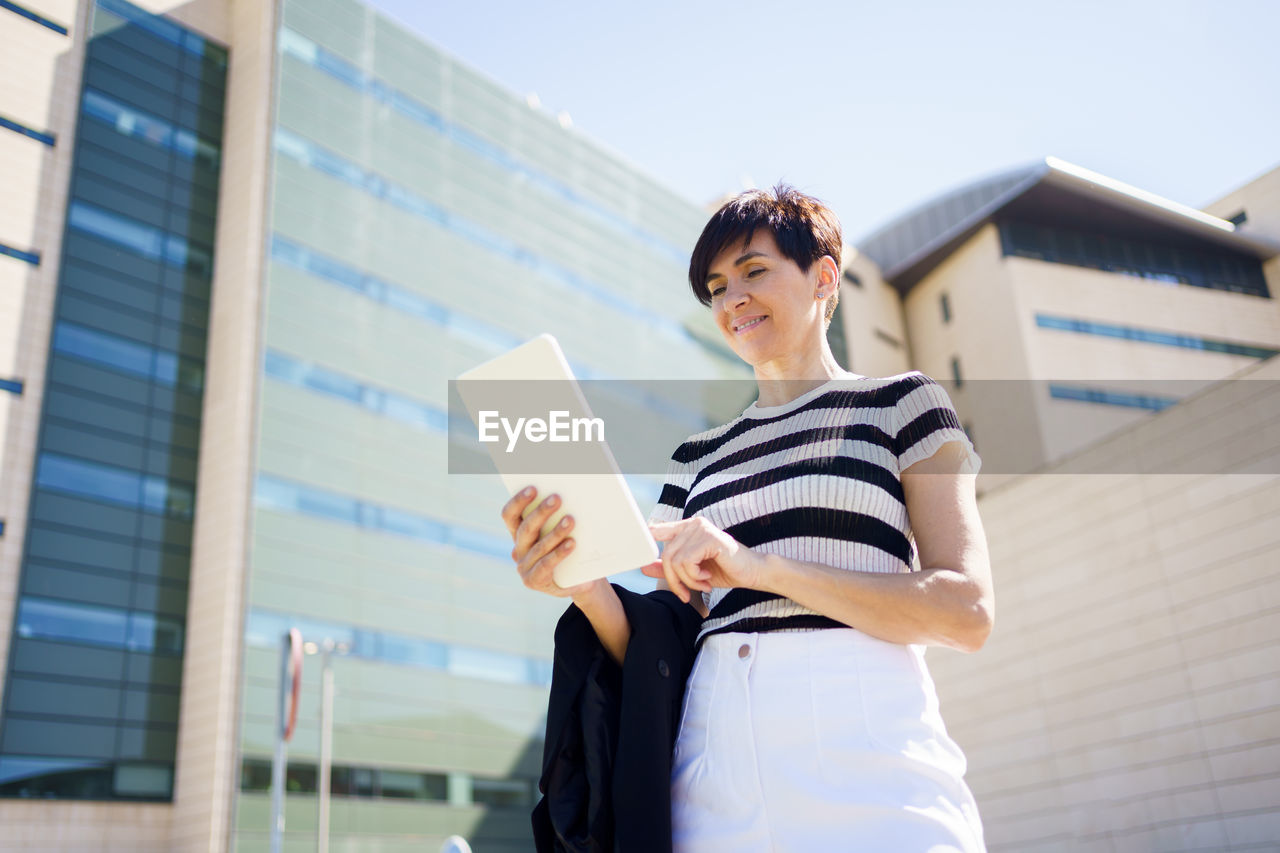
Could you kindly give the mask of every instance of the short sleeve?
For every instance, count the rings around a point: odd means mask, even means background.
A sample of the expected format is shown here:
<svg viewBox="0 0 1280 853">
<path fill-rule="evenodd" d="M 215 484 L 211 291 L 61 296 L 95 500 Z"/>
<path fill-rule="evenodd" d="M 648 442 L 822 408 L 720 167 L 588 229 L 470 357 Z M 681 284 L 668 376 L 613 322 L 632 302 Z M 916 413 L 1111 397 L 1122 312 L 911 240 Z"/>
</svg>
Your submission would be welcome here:
<svg viewBox="0 0 1280 853">
<path fill-rule="evenodd" d="M 914 373 L 905 378 L 906 390 L 896 403 L 896 421 L 898 428 L 894 440 L 894 450 L 898 457 L 899 471 L 903 471 L 915 463 L 933 456 L 943 444 L 959 440 L 967 449 L 973 473 L 978 473 L 983 462 L 962 426 L 952 403 L 945 389 L 933 379 L 921 373 Z"/>
<path fill-rule="evenodd" d="M 648 519 L 649 523 L 662 523 L 678 521 L 684 519 L 684 509 L 694 476 L 694 467 L 692 463 L 683 459 L 686 445 L 682 444 L 673 454 L 670 461 L 660 496 Z"/>
</svg>

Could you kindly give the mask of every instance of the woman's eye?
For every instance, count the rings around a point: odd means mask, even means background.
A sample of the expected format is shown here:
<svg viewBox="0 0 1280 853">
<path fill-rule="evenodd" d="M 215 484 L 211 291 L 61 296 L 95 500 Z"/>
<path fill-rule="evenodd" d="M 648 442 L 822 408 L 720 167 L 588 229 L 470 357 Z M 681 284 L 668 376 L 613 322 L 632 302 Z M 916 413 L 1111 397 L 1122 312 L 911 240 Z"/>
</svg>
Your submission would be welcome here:
<svg viewBox="0 0 1280 853">
<path fill-rule="evenodd" d="M 764 272 L 764 268 L 753 268 L 747 272 L 747 277 L 750 278 L 756 277 L 759 274 Z"/>
<path fill-rule="evenodd" d="M 710 291 L 710 295 L 713 299 L 718 296 L 724 292 L 725 288 L 721 287 L 716 287 L 718 288 L 714 288 Z"/>
</svg>

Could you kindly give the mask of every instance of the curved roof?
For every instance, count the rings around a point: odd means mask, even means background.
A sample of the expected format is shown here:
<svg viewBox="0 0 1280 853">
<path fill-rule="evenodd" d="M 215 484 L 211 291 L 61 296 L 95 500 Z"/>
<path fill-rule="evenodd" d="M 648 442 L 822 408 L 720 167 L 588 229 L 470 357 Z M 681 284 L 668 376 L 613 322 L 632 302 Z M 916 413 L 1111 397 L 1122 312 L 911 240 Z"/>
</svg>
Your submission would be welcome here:
<svg viewBox="0 0 1280 853">
<path fill-rule="evenodd" d="M 1090 227 L 1193 240 L 1264 259 L 1280 253 L 1280 246 L 1258 237 L 1238 234 L 1232 223 L 1049 156 L 1033 164 L 977 181 L 924 203 L 857 242 L 858 249 L 877 263 L 886 281 L 905 292 L 998 213 L 1059 221 L 1087 223 Z"/>
</svg>

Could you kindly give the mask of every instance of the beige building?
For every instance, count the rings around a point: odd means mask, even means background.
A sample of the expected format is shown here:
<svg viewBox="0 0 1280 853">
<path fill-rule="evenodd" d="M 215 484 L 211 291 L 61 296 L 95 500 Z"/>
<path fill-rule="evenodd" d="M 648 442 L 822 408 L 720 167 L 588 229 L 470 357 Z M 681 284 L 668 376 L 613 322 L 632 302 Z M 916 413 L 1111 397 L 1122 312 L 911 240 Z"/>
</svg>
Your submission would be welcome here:
<svg viewBox="0 0 1280 853">
<path fill-rule="evenodd" d="M 1244 228 L 1051 157 L 1042 162 L 948 193 L 862 239 L 847 260 L 842 299 L 851 302 L 845 315 L 853 360 L 859 372 L 878 375 L 914 368 L 948 384 L 957 409 L 984 459 L 984 488 L 1005 477 L 1034 471 L 1250 365 L 1280 352 L 1280 305 L 1273 297 L 1280 232 Z M 1257 182 L 1259 216 L 1276 193 L 1274 173 Z"/>
<path fill-rule="evenodd" d="M 1275 302 L 1280 168 L 1208 206 L 1209 216 L 1053 159 L 948 195 L 879 231 L 850 254 L 842 299 L 856 371 L 873 374 L 918 368 L 947 384 L 984 460 L 979 502 L 993 561 L 998 605 L 995 631 L 983 651 L 970 657 L 935 649 L 929 655 L 948 726 L 969 757 L 969 773 L 993 851 L 1275 850 L 1280 847 L 1280 655 L 1277 513 L 1280 509 L 1280 310 Z"/>
<path fill-rule="evenodd" d="M 1280 508 L 1280 438 L 1274 430 L 1280 408 L 1280 359 L 1271 358 L 1085 449 L 1069 460 L 1096 472 L 1179 438 L 1249 448 L 1216 473 L 1076 474 L 1066 462 L 988 490 L 979 501 L 996 579 L 996 628 L 983 651 L 970 657 L 933 649 L 929 656 L 948 726 L 969 757 L 968 779 L 977 797 L 992 851 L 1182 851 L 1275 850 L 1280 843 L 1280 656 L 1279 540 L 1275 520 Z M 1259 452 L 1271 473 L 1230 473 L 1233 467 L 1258 469 Z M 1152 459 L 1172 472 L 1183 459 Z"/>
</svg>

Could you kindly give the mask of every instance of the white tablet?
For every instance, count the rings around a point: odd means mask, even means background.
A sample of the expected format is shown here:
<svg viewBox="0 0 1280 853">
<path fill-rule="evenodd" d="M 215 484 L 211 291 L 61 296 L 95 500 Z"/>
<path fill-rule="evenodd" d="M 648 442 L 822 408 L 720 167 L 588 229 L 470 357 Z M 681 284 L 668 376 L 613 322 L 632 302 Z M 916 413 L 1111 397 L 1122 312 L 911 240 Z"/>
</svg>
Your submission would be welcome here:
<svg viewBox="0 0 1280 853">
<path fill-rule="evenodd" d="M 554 336 L 544 334 L 459 376 L 455 387 L 476 428 L 476 435 L 489 454 L 510 496 L 532 484 L 538 492 L 530 511 L 551 493 L 560 495 L 562 502 L 543 528 L 545 534 L 567 513 L 574 517 L 574 551 L 555 568 L 554 579 L 563 588 L 638 568 L 658 558 L 658 548 L 607 444 L 604 421 L 594 417 Z"/>
</svg>

